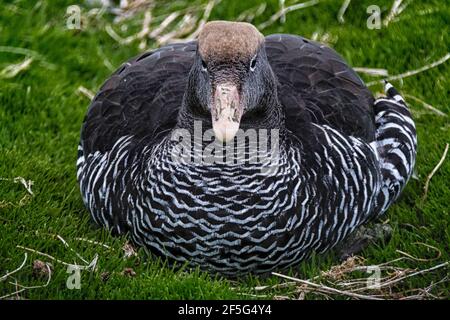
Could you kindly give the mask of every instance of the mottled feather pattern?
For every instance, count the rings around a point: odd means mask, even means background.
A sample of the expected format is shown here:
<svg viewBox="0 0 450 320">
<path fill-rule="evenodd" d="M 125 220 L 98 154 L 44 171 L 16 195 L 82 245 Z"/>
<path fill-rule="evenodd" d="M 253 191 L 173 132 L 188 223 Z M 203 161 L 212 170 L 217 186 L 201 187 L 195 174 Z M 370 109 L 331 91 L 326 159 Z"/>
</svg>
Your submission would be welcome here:
<svg viewBox="0 0 450 320">
<path fill-rule="evenodd" d="M 323 252 L 333 247 L 364 222 L 381 215 L 397 197 L 412 173 L 417 145 L 414 123 L 405 103 L 392 86 L 387 85 L 387 97 L 375 101 L 360 79 L 333 50 L 300 37 L 280 35 L 266 37 L 266 48 L 270 63 L 277 77 L 280 99 L 286 114 L 286 129 L 281 136 L 279 161 L 274 170 L 262 173 L 260 164 L 230 164 L 202 165 L 172 161 L 174 144 L 169 133 L 174 125 L 186 84 L 187 75 L 195 52 L 196 43 L 170 45 L 128 62 L 106 82 L 92 103 L 83 126 L 77 165 L 77 174 L 83 199 L 95 222 L 118 234 L 128 233 L 135 243 L 147 247 L 154 253 L 210 271 L 232 276 L 250 272 L 263 273 L 294 265 L 314 252 Z"/>
</svg>

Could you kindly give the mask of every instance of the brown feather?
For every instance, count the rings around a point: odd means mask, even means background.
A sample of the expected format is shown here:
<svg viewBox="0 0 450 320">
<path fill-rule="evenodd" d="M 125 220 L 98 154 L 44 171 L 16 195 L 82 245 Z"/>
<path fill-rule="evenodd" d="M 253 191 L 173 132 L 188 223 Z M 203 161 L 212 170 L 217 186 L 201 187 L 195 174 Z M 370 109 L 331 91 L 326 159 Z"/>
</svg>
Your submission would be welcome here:
<svg viewBox="0 0 450 320">
<path fill-rule="evenodd" d="M 256 53 L 261 44 L 264 42 L 264 37 L 252 24 L 240 22 L 214 21 L 204 25 L 199 35 L 198 42 L 198 46 L 199 52 L 203 59 L 208 61 L 212 60 L 221 61 L 251 59 Z"/>
</svg>

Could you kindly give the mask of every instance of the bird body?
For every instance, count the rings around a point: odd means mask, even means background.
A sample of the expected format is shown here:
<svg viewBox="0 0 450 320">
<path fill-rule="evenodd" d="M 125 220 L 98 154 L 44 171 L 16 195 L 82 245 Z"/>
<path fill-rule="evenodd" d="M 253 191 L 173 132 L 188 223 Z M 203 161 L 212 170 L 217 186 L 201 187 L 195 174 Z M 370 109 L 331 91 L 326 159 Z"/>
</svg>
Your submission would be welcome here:
<svg viewBox="0 0 450 320">
<path fill-rule="evenodd" d="M 83 200 L 95 222 L 118 234 L 128 233 L 133 241 L 157 254 L 207 270 L 227 275 L 265 272 L 294 265 L 314 252 L 323 252 L 333 247 L 360 225 L 383 214 L 400 193 L 412 173 L 415 159 L 416 139 L 414 124 L 401 96 L 388 84 L 387 97 L 376 100 L 357 75 L 334 50 L 298 36 L 288 35 L 272 35 L 264 38 L 253 26 L 241 23 L 214 22 L 206 24 L 197 41 L 166 46 L 133 59 L 126 63 L 108 79 L 94 98 L 83 124 L 77 164 L 77 175 Z M 257 132 L 256 157 L 248 139 L 238 144 L 239 129 L 245 132 Z M 179 132 L 190 137 L 180 158 Z M 223 150 L 229 150 L 233 160 L 224 159 Z"/>
</svg>

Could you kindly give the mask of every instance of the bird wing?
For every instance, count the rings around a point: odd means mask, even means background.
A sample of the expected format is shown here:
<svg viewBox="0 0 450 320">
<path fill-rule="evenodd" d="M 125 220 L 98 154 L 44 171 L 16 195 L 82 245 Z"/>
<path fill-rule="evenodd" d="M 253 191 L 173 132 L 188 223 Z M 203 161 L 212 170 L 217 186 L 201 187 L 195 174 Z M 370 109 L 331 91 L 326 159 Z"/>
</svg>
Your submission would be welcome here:
<svg viewBox="0 0 450 320">
<path fill-rule="evenodd" d="M 278 79 L 278 93 L 281 104 L 285 107 L 287 127 L 297 136 L 304 136 L 310 123 L 325 124 L 330 126 L 345 134 L 361 138 L 367 141 L 373 141 L 375 131 L 373 105 L 374 101 L 373 96 L 353 69 L 349 67 L 342 57 L 332 49 L 322 44 L 298 36 L 282 34 L 266 36 L 266 50 L 268 58 L 274 72 Z"/>
<path fill-rule="evenodd" d="M 179 109 L 181 105 L 189 71 L 194 59 L 196 47 L 196 42 L 173 44 L 162 47 L 154 51 L 147 52 L 136 57 L 123 64 L 103 85 L 94 98 L 89 108 L 83 124 L 81 136 L 81 144 L 84 152 L 88 154 L 97 151 L 104 152 L 110 150 L 120 137 L 131 135 L 138 140 L 147 138 L 151 139 L 164 130 L 171 129 L 175 126 Z"/>
</svg>

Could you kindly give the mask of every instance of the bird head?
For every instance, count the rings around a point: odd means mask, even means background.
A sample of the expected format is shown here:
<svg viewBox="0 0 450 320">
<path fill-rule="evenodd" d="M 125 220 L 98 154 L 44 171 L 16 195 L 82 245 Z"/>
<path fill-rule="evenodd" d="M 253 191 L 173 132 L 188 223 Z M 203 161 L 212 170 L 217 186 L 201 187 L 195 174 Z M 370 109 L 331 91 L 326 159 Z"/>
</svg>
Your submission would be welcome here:
<svg viewBox="0 0 450 320">
<path fill-rule="evenodd" d="M 210 114 L 212 123 L 212 128 L 217 139 L 223 142 L 228 142 L 235 137 L 245 118 L 251 118 L 250 114 L 264 113 L 264 97 L 269 93 L 275 95 L 274 88 L 275 78 L 266 56 L 264 44 L 264 36 L 251 24 L 239 22 L 214 21 L 205 24 L 199 34 L 196 57 L 191 72 L 196 75 L 195 88 L 196 99 L 204 110 Z"/>
</svg>

